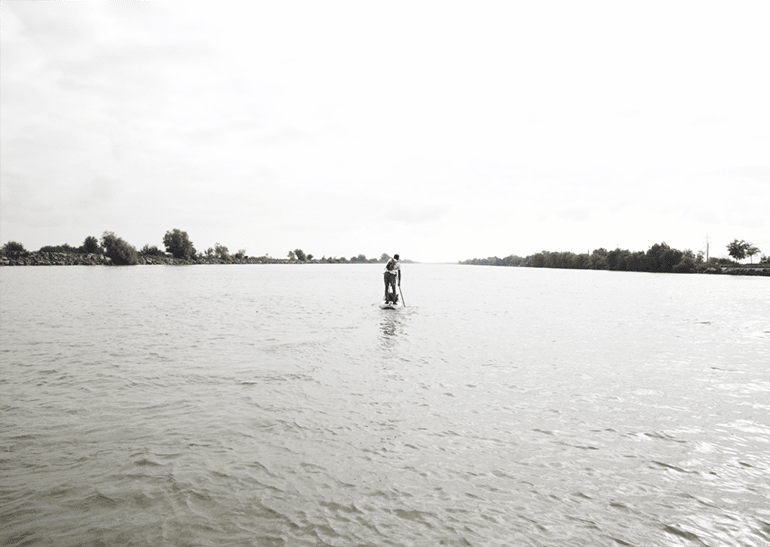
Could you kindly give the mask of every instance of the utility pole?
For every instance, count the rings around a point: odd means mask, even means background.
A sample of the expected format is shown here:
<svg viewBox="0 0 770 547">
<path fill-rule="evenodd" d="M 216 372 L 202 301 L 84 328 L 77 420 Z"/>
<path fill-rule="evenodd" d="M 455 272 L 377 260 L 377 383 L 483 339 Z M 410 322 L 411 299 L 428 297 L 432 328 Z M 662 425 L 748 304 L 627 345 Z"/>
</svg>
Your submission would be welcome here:
<svg viewBox="0 0 770 547">
<path fill-rule="evenodd" d="M 706 239 L 706 263 L 708 263 L 709 257 L 709 238 L 707 234 Z"/>
</svg>

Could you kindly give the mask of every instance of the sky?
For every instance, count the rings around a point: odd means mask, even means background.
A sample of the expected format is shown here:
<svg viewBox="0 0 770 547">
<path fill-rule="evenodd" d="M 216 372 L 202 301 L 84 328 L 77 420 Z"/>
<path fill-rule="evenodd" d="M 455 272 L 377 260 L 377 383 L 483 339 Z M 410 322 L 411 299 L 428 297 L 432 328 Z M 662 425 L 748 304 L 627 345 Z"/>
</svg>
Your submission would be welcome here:
<svg viewBox="0 0 770 547">
<path fill-rule="evenodd" d="M 727 256 L 726 245 L 734 239 L 746 240 L 770 255 L 770 7 L 767 0 L 686 0 L 284 1 L 26 2 L 4 0 L 0 2 L 0 243 L 19 241 L 29 250 L 66 243 L 74 246 L 110 230 L 136 247 L 162 245 L 164 233 L 175 228 L 186 231 L 199 252 L 218 243 L 254 256 L 284 257 L 297 247 L 318 258 L 393 255 L 423 263 L 552 251 L 588 252 L 601 247 L 644 251 L 660 241 L 682 250 L 705 251 L 708 242 L 711 256 Z"/>
</svg>

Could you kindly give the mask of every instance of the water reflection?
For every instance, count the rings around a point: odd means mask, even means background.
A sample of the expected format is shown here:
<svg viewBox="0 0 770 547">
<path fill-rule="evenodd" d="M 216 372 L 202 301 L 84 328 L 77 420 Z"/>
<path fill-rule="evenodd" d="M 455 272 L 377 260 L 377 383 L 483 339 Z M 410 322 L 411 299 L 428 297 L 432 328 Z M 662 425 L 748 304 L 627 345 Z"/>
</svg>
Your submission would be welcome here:
<svg viewBox="0 0 770 547">
<path fill-rule="evenodd" d="M 379 345 L 384 349 L 393 349 L 398 345 L 399 339 L 405 335 L 406 311 L 402 308 L 394 310 L 381 310 Z"/>
</svg>

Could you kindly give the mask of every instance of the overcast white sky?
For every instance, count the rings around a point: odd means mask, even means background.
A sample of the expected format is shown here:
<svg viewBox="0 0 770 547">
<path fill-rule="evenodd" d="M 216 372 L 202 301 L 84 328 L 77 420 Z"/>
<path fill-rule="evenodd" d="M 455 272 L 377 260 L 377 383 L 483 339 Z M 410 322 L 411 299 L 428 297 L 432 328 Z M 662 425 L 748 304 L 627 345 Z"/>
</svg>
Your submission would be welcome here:
<svg viewBox="0 0 770 547">
<path fill-rule="evenodd" d="M 295 247 L 318 256 L 380 256 L 383 252 L 425 262 L 550 251 L 587 252 L 599 247 L 644 250 L 661 241 L 680 249 L 704 250 L 709 236 L 712 256 L 726 256 L 725 244 L 737 238 L 748 240 L 770 255 L 770 2 L 765 0 L 437 1 L 23 2 L 1 1 L 0 141 L 0 241 L 18 240 L 30 251 L 45 245 L 81 245 L 86 236 L 112 231 L 140 249 L 145 244 L 161 246 L 164 233 L 174 227 L 186 231 L 199 251 L 218 243 L 250 254 L 283 257 Z"/>
</svg>

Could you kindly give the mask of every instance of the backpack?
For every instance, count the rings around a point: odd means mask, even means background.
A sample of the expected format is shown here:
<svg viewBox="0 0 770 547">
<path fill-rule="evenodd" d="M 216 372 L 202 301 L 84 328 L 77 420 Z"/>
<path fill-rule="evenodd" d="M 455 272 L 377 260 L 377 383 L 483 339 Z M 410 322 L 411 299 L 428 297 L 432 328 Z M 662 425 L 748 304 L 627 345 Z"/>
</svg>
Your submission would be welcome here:
<svg viewBox="0 0 770 547">
<path fill-rule="evenodd" d="M 390 259 L 388 263 L 386 265 L 386 269 L 389 271 L 393 271 L 395 267 L 395 261 L 394 259 Z"/>
</svg>

